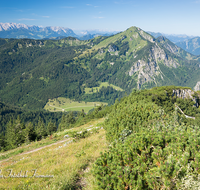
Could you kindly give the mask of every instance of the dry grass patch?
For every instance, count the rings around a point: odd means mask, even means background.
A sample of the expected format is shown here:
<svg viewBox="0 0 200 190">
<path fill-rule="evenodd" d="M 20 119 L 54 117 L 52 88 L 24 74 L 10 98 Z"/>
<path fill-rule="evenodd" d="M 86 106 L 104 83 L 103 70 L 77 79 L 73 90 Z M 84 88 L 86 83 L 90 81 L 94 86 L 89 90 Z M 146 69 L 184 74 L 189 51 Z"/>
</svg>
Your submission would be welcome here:
<svg viewBox="0 0 200 190">
<path fill-rule="evenodd" d="M 47 137 L 46 138 L 39 141 L 33 142 L 27 145 L 25 144 L 15 149 L 0 153 L 0 167 L 1 165 L 2 160 L 8 159 L 19 154 L 25 154 L 30 151 L 35 150 L 42 147 L 51 145 L 54 143 L 60 143 L 64 140 L 67 141 L 67 139 L 63 139 L 64 135 L 68 134 L 71 132 L 76 132 L 84 130 L 89 128 L 94 127 L 101 124 L 104 120 L 104 118 L 100 118 L 102 119 L 95 119 L 81 126 L 75 127 L 70 129 L 66 129 L 63 131 L 55 133 L 51 136 Z"/>
<path fill-rule="evenodd" d="M 100 128 L 99 132 L 79 141 L 68 144 L 63 143 L 58 145 L 54 145 L 50 147 L 45 148 L 39 151 L 25 155 L 16 156 L 8 161 L 2 162 L 0 168 L 2 171 L 1 175 L 9 178 L 1 178 L 0 188 L 4 189 L 8 188 L 17 189 L 62 189 L 78 188 L 77 180 L 81 178 L 80 175 L 82 170 L 95 161 L 98 156 L 99 158 L 100 152 L 104 151 L 107 147 L 105 137 L 105 131 Z M 10 171 L 6 171 L 9 169 L 12 170 L 12 174 L 16 177 L 18 173 L 23 176 L 27 170 L 27 174 L 28 178 L 20 178 L 8 177 Z M 53 178 L 45 178 L 33 177 L 35 168 L 37 170 L 35 175 L 54 176 Z"/>
</svg>

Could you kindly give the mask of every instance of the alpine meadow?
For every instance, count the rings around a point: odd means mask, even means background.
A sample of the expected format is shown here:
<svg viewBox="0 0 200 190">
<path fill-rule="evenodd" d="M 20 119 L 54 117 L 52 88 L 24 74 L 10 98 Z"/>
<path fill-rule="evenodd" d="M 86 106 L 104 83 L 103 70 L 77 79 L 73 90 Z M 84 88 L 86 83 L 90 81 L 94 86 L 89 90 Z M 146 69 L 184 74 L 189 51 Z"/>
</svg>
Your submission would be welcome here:
<svg viewBox="0 0 200 190">
<path fill-rule="evenodd" d="M 199 189 L 200 182 L 200 58 L 198 51 L 198 44 L 194 43 L 188 48 L 187 43 L 197 42 L 197 39 L 174 43 L 164 36 L 154 37 L 140 28 L 133 26 L 122 32 L 110 35 L 91 35 L 85 40 L 87 36 L 78 36 L 71 29 L 60 28 L 25 27 L 20 29 L 13 24 L 11 29 L 0 32 L 0 64 L 0 189 L 51 189 L 126 190 L 146 189 L 151 190 L 170 189 Z M 24 34 L 26 38 L 19 37 Z"/>
</svg>

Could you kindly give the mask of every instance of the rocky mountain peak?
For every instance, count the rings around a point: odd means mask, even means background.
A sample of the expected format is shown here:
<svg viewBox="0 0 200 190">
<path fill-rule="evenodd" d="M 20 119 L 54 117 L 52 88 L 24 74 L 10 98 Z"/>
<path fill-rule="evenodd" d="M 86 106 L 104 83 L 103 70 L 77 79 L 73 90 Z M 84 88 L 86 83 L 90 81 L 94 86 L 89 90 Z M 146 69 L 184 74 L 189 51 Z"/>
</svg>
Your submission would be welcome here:
<svg viewBox="0 0 200 190">
<path fill-rule="evenodd" d="M 42 28 L 39 26 L 34 26 L 36 25 L 31 26 L 24 24 L 18 23 L 20 24 L 14 23 L 0 23 L 0 31 L 4 31 L 18 29 L 26 29 L 31 30 L 38 29 Z"/>
</svg>

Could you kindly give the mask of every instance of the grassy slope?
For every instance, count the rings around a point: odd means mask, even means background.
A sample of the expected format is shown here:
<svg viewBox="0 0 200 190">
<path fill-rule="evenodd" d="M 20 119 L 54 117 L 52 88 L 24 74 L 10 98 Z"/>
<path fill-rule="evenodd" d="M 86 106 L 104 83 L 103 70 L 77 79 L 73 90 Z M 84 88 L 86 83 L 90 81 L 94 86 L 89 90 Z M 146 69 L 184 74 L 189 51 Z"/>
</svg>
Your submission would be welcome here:
<svg viewBox="0 0 200 190">
<path fill-rule="evenodd" d="M 141 38 L 138 34 L 138 29 L 135 27 L 131 27 L 125 31 L 112 36 L 104 40 L 103 40 L 98 44 L 94 46 L 90 49 L 84 52 L 79 56 L 80 58 L 87 54 L 87 53 L 91 53 L 92 51 L 97 50 L 102 48 L 106 48 L 110 43 L 114 43 L 119 40 L 121 40 L 126 34 L 127 38 L 124 40 L 123 40 L 124 42 L 128 41 L 130 45 L 129 53 L 133 51 L 136 51 L 142 49 L 146 44 L 147 46 L 147 42 Z"/>
<path fill-rule="evenodd" d="M 55 112 L 56 111 L 82 111 L 83 108 L 86 113 L 92 109 L 96 106 L 100 106 L 101 104 L 106 105 L 107 105 L 107 103 L 101 102 L 86 102 L 82 101 L 78 102 L 78 101 L 71 100 L 68 98 L 59 97 L 52 100 L 49 100 L 45 106 L 44 109 Z"/>
<path fill-rule="evenodd" d="M 90 166 L 96 159 L 101 154 L 99 153 L 103 151 L 107 148 L 105 137 L 105 131 L 101 128 L 98 133 L 95 133 L 88 137 L 69 144 L 61 143 L 47 147 L 39 151 L 22 155 L 18 154 L 9 158 L 9 160 L 3 161 L 0 162 L 0 168 L 2 171 L 1 175 L 8 176 L 8 169 L 12 169 L 15 176 L 22 171 L 21 175 L 24 175 L 25 171 L 28 171 L 27 176 L 32 176 L 34 172 L 33 169 L 37 169 L 37 175 L 52 175 L 55 177 L 51 178 L 1 178 L 0 188 L 5 189 L 11 188 L 14 189 L 47 189 L 61 189 L 61 188 L 65 189 L 76 188 L 81 185 L 83 187 L 83 179 L 85 184 L 85 178 L 89 179 L 87 185 L 91 187 L 88 188 L 85 186 L 86 189 L 93 189 L 93 185 L 91 179 L 93 179 L 91 175 Z M 81 131 L 90 128 L 101 127 L 102 119 L 101 119 L 90 122 L 87 124 L 80 127 L 69 130 L 64 131 L 53 135 L 53 139 L 49 138 L 41 141 L 41 145 L 45 143 L 51 144 L 55 142 L 55 139 L 63 139 L 64 135 L 72 131 Z M 21 147 L 27 150 L 31 150 L 38 146 L 38 141 L 27 146 Z M 7 153 L 14 152 L 18 152 L 20 148 L 13 150 Z M 70 141 L 72 139 L 66 139 L 66 141 Z M 4 155 L 8 152 L 4 152 Z"/>
</svg>

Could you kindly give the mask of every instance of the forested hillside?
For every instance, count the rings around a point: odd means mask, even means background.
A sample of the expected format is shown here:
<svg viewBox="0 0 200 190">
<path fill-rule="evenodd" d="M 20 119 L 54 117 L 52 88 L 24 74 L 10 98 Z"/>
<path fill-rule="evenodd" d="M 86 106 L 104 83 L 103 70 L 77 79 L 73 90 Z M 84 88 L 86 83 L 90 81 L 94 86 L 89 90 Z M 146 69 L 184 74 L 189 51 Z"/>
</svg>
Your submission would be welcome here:
<svg viewBox="0 0 200 190">
<path fill-rule="evenodd" d="M 38 122 L 39 118 L 43 120 L 44 124 L 47 124 L 51 121 L 57 125 L 59 124 L 62 116 L 62 113 L 60 112 L 48 112 L 44 110 L 36 111 L 29 111 L 15 107 L 10 106 L 0 102 L 0 133 L 5 131 L 6 124 L 12 119 L 17 119 L 17 117 L 20 117 L 22 121 L 22 122 L 26 123 L 28 122 L 32 122 L 34 126 L 37 122 Z"/>
<path fill-rule="evenodd" d="M 131 27 L 125 31 L 109 37 L 97 37 L 91 40 L 81 41 L 71 37 L 65 38 L 58 40 L 41 40 L 19 39 L 0 39 L 0 71 L 1 75 L 0 82 L 0 100 L 5 103 L 27 109 L 35 110 L 42 109 L 49 99 L 60 97 L 74 99 L 77 101 L 99 101 L 106 102 L 110 104 L 114 103 L 115 99 L 123 97 L 125 93 L 129 94 L 133 88 L 139 89 L 150 88 L 155 86 L 170 85 L 188 86 L 193 88 L 200 79 L 198 74 L 200 70 L 199 65 L 198 58 L 184 51 L 165 39 L 156 39 L 139 28 L 135 27 Z M 85 88 L 94 88 L 97 87 L 98 91 L 88 94 Z M 111 85 L 103 88 L 98 88 L 103 82 L 107 82 Z M 115 85 L 125 91 L 120 91 L 113 87 Z"/>
<path fill-rule="evenodd" d="M 77 56 L 82 52 L 89 47 L 83 44 L 87 42 L 79 41 L 73 38 L 68 38 L 60 41 L 47 41 L 25 40 L 2 40 L 1 42 L 2 46 L 0 46 L 1 52 L 1 84 L 0 88 L 1 100 L 14 105 L 30 109 L 34 109 L 43 108 L 49 98 L 50 99 L 60 96 L 71 98 L 80 99 L 83 94 L 84 96 L 84 87 L 88 87 L 98 85 L 98 80 L 93 80 L 96 73 L 89 72 L 83 67 L 79 63 L 75 64 L 73 62 L 73 58 Z M 110 100 L 110 93 L 114 93 L 116 97 L 120 96 L 111 88 L 105 88 L 107 89 L 102 89 L 95 95 L 90 95 L 89 98 L 102 100 L 101 94 L 104 93 L 104 99 L 113 104 L 114 100 Z M 88 95 L 84 98 L 88 99 Z M 91 64 L 96 64 L 95 62 Z"/>
</svg>

